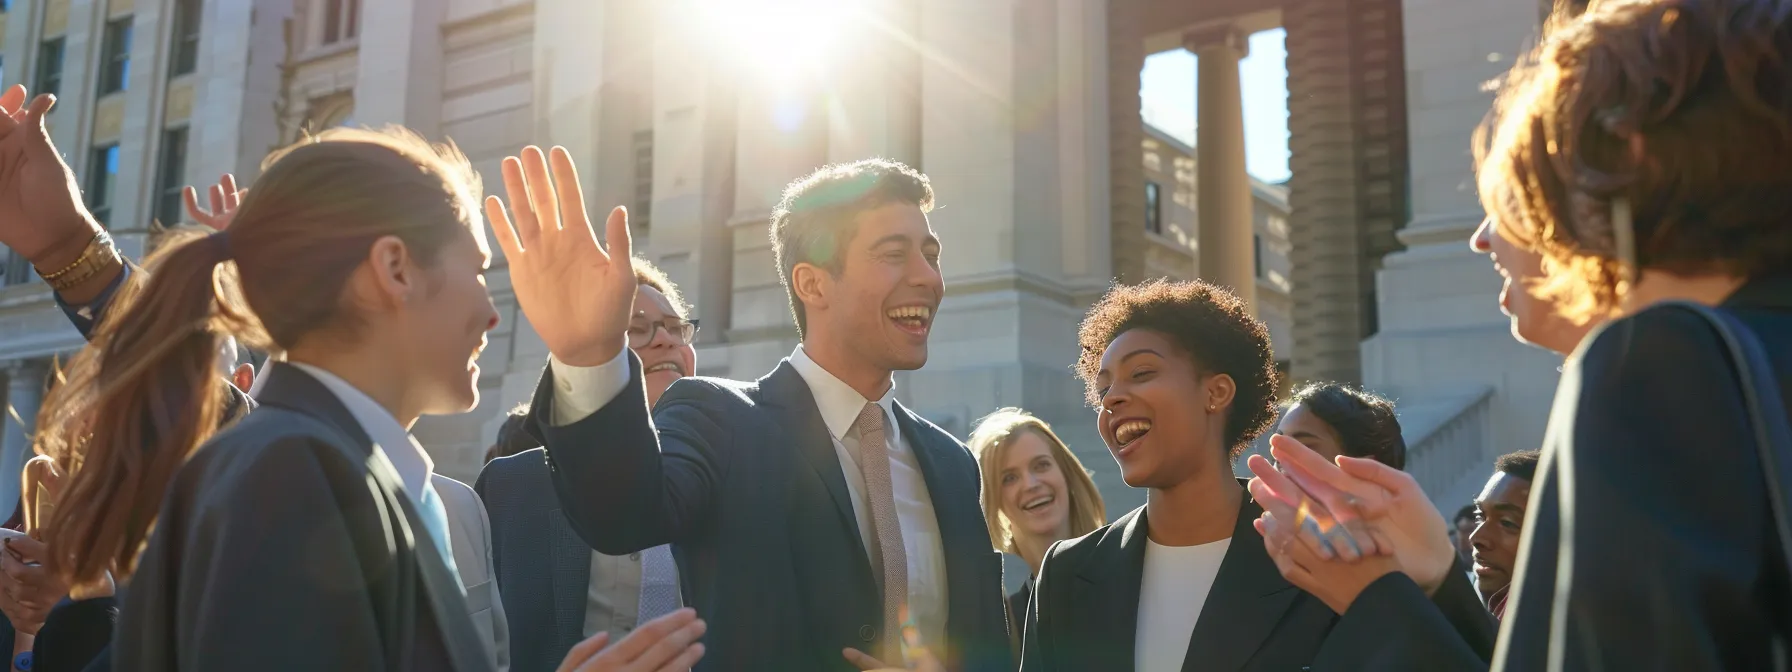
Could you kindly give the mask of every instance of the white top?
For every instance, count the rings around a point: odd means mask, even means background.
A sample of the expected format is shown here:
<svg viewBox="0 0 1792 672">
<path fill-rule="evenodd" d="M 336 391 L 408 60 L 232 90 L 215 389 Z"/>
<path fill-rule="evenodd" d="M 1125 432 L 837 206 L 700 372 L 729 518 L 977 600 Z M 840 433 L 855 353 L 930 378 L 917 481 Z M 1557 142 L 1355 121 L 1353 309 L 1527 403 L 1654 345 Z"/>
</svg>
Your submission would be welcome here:
<svg viewBox="0 0 1792 672">
<path fill-rule="evenodd" d="M 1200 617 L 1206 600 L 1231 542 L 1230 538 L 1205 544 L 1181 547 L 1163 546 L 1147 539 L 1137 617 L 1135 644 L 1135 669 L 1140 672 L 1181 671 L 1188 653 L 1191 636 Z"/>
<path fill-rule="evenodd" d="M 876 402 L 885 410 L 886 448 L 891 461 L 892 490 L 906 553 L 910 612 L 923 644 L 943 643 L 948 602 L 945 563 L 937 517 L 918 460 L 895 424 L 893 388 Z M 788 359 L 807 384 L 831 436 L 874 576 L 881 576 L 881 556 L 877 551 L 869 506 L 865 499 L 863 475 L 857 463 L 858 435 L 851 426 L 868 400 L 809 358 L 800 344 Z M 628 360 L 623 352 L 617 358 L 596 367 L 572 367 L 550 357 L 557 388 L 551 412 L 554 425 L 566 425 L 589 416 L 613 399 L 628 384 Z"/>
</svg>

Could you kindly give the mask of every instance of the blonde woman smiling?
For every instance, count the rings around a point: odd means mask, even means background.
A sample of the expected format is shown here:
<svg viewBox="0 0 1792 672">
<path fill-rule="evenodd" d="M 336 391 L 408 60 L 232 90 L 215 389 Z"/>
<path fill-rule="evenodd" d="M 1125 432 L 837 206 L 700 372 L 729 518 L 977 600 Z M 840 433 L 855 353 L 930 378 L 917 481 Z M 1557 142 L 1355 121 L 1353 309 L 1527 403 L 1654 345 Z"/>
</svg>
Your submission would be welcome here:
<svg viewBox="0 0 1792 672">
<path fill-rule="evenodd" d="M 1024 618 L 1031 591 L 1032 577 L 1037 575 L 1047 549 L 1058 540 L 1080 537 L 1106 524 L 1104 503 L 1088 472 L 1046 422 L 1018 408 L 1002 408 L 982 419 L 972 434 L 968 446 L 978 460 L 982 482 L 982 504 L 991 539 L 998 550 L 1020 556 L 1029 566 L 1029 580 L 1008 599 L 1011 623 L 1018 624 Z"/>
</svg>

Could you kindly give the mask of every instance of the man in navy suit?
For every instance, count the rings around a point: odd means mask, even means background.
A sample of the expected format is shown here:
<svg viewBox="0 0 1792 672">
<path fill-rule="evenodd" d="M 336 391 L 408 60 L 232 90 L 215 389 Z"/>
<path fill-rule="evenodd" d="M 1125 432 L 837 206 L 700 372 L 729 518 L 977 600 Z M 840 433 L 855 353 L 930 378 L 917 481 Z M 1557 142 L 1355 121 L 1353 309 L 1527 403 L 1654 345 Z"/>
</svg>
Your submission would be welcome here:
<svg viewBox="0 0 1792 672">
<path fill-rule="evenodd" d="M 622 554 L 673 543 L 687 600 L 711 624 L 700 669 L 851 670 L 936 658 L 954 670 L 1011 670 L 1000 556 L 992 551 L 979 506 L 979 471 L 963 444 L 894 401 L 891 372 L 923 367 L 933 318 L 945 290 L 939 267 L 940 243 L 927 222 L 934 195 L 926 177 L 896 162 L 873 160 L 826 167 L 790 185 L 771 220 L 773 251 L 802 342 L 776 369 L 755 383 L 688 377 L 670 386 L 649 417 L 639 359 L 623 348 L 637 282 L 630 268 L 626 212 L 617 207 L 607 221 L 607 252 L 590 231 L 569 157 L 557 149 L 552 156 L 560 191 L 535 188 L 548 183 L 546 162 L 506 160 L 504 173 L 516 230 L 495 197 L 486 206 L 507 257 L 519 303 L 553 354 L 532 405 L 529 429 L 543 440 L 563 509 L 578 534 L 601 553 Z"/>
<path fill-rule="evenodd" d="M 517 436 L 507 436 L 501 428 L 498 441 L 517 453 L 488 462 L 475 486 L 490 514 L 493 562 L 505 613 L 510 624 L 511 672 L 553 672 L 576 643 L 605 631 L 617 642 L 641 624 L 679 607 L 676 566 L 664 547 L 617 556 L 594 552 L 572 529 L 555 494 L 550 469 L 542 447 L 519 444 L 535 440 L 520 429 L 528 410 L 526 406 L 513 412 L 504 425 L 518 420 Z M 635 305 L 637 314 L 629 329 L 629 348 L 643 363 L 646 400 L 651 408 L 672 382 L 694 372 L 697 325 L 676 286 L 649 261 L 632 260 L 639 284 Z M 655 587 L 664 584 L 664 599 L 655 601 Z"/>
</svg>

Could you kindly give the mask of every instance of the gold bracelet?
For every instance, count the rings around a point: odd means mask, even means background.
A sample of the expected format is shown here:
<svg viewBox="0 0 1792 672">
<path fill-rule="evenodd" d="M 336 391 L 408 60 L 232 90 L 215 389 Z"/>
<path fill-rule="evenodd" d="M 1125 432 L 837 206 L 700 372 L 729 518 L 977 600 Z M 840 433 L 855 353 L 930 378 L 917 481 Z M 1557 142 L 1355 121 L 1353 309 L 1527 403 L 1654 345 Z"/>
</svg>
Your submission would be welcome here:
<svg viewBox="0 0 1792 672">
<path fill-rule="evenodd" d="M 76 261 L 53 273 L 40 275 L 52 289 L 59 292 L 74 288 L 98 275 L 122 260 L 110 236 L 101 230 L 90 242 Z"/>
</svg>

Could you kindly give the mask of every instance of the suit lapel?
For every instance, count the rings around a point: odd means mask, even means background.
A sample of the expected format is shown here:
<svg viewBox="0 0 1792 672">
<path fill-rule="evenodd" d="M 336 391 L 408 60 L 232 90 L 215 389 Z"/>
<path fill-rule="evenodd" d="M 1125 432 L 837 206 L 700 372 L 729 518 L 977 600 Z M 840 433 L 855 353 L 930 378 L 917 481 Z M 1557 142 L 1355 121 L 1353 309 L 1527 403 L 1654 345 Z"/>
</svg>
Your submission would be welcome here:
<svg viewBox="0 0 1792 672">
<path fill-rule="evenodd" d="M 854 541 L 862 538 L 832 437 L 821 417 L 813 395 L 799 374 L 786 359 L 770 374 L 760 381 L 767 409 L 824 485 L 829 494 L 841 522 Z M 861 543 L 855 543 L 856 559 L 869 571 L 870 561 Z"/>
<path fill-rule="evenodd" d="M 1072 585 L 1073 597 L 1070 604 L 1079 606 L 1073 617 L 1086 637 L 1088 659 L 1101 660 L 1103 666 L 1119 670 L 1132 670 L 1135 665 L 1134 651 L 1146 540 L 1145 509 L 1141 506 L 1115 522 L 1097 543 L 1095 550 L 1078 569 L 1078 581 Z M 1079 605 L 1089 605 L 1085 611 Z"/>
<path fill-rule="evenodd" d="M 468 613 L 465 598 L 457 578 L 450 573 L 438 547 L 426 538 L 420 516 L 403 490 L 400 478 L 383 452 L 373 451 L 373 442 L 353 416 L 327 388 L 300 369 L 277 363 L 268 373 L 270 377 L 261 397 L 262 402 L 272 406 L 284 406 L 322 420 L 335 427 L 352 445 L 338 444 L 334 446 L 352 460 L 365 462 L 370 478 L 382 494 L 385 505 L 402 512 L 407 529 L 402 532 L 409 537 L 420 578 L 444 647 L 456 670 L 468 671 L 488 669 L 489 660 Z M 413 632 L 407 641 L 417 642 Z M 418 626 L 418 620 L 412 619 L 412 627 Z"/>
<path fill-rule="evenodd" d="M 1252 525 L 1263 509 L 1251 499 L 1247 489 L 1239 513 L 1232 539 L 1191 638 L 1183 670 L 1239 670 L 1262 645 L 1301 592 L 1281 576 Z"/>
</svg>

